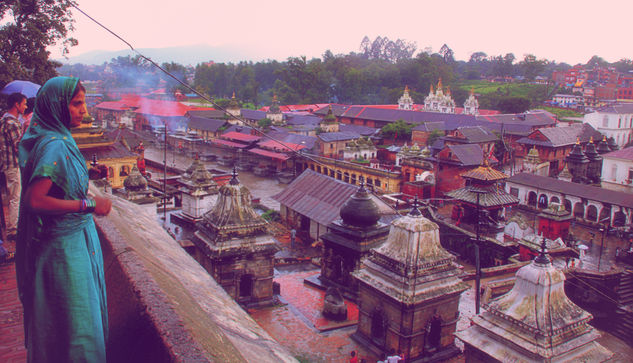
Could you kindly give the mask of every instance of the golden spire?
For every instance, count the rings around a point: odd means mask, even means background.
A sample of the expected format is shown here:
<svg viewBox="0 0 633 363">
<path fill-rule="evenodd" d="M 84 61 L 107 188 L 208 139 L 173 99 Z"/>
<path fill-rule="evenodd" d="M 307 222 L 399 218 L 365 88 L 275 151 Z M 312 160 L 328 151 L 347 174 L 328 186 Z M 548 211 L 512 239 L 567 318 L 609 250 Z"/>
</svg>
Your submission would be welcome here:
<svg viewBox="0 0 633 363">
<path fill-rule="evenodd" d="M 607 141 L 606 135 L 603 135 L 603 141 Z"/>
<path fill-rule="evenodd" d="M 580 145 L 580 141 L 578 136 L 577 139 L 576 144 L 579 145 Z"/>
<path fill-rule="evenodd" d="M 474 96 L 474 87 L 471 87 L 470 94 L 472 96 Z"/>
<path fill-rule="evenodd" d="M 234 92 L 233 90 L 232 99 L 235 99 L 236 98 L 235 94 L 235 90 Z"/>
<path fill-rule="evenodd" d="M 405 89 L 404 92 L 406 93 L 410 92 L 409 91 L 408 85 L 405 85 Z"/>
<path fill-rule="evenodd" d="M 442 90 L 442 78 L 440 77 L 438 81 L 437 88 L 438 90 Z"/>
<path fill-rule="evenodd" d="M 591 136 L 590 139 L 589 143 L 593 144 L 594 143 L 593 136 Z"/>
<path fill-rule="evenodd" d="M 430 86 L 430 90 L 429 94 L 433 94 L 434 93 L 434 89 L 432 83 Z"/>
</svg>

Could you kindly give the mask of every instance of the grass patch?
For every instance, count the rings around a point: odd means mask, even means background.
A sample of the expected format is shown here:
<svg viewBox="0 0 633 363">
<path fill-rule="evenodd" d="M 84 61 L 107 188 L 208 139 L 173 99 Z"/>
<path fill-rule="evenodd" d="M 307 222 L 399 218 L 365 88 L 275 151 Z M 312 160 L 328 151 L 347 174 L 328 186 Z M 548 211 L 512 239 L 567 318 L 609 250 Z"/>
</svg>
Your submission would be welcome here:
<svg viewBox="0 0 633 363">
<path fill-rule="evenodd" d="M 542 106 L 544 107 L 538 107 L 552 113 L 556 115 L 558 119 L 561 119 L 577 117 L 583 117 L 583 114 L 575 111 L 574 110 L 555 108 L 557 107 Z"/>
<path fill-rule="evenodd" d="M 546 90 L 547 90 L 545 85 L 532 84 L 528 83 L 494 83 L 483 80 L 473 80 L 469 81 L 466 81 L 458 86 L 458 88 L 469 92 L 472 88 L 476 94 L 484 95 L 495 94 L 506 96 L 518 96 L 525 97 L 529 99 L 533 98 L 535 94 L 540 94 L 545 95 Z"/>
</svg>

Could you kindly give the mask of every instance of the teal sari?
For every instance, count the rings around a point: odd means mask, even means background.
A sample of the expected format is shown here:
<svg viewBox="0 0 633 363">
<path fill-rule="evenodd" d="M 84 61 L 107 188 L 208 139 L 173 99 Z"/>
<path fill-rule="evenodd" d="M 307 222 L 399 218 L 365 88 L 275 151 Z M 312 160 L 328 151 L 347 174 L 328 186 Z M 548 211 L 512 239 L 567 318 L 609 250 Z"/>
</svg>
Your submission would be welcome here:
<svg viewBox="0 0 633 363">
<path fill-rule="evenodd" d="M 28 351 L 28 362 L 58 361 L 63 362 L 105 362 L 105 339 L 108 327 L 105 285 L 102 253 L 92 214 L 71 213 L 56 215 L 35 214 L 21 202 L 16 249 L 16 269 L 20 298 L 24 308 L 25 343 Z M 19 153 L 23 189 L 22 202 L 28 185 L 40 178 L 50 178 L 54 184 L 52 189 L 58 198 L 71 200 L 86 199 L 88 189 L 88 173 L 85 161 L 69 131 L 70 116 L 68 106 L 78 82 L 77 78 L 57 77 L 50 80 L 39 90 L 31 123 L 20 144 Z"/>
</svg>

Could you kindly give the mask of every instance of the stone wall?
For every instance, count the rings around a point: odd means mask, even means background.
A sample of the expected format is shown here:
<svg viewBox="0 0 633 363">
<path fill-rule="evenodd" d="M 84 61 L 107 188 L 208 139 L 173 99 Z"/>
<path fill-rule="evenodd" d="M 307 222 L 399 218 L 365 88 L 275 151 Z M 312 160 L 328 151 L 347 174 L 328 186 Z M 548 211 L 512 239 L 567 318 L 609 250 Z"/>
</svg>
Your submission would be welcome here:
<svg viewBox="0 0 633 363">
<path fill-rule="evenodd" d="M 275 341 L 244 311 L 239 307 L 193 258 L 188 255 L 160 226 L 155 217 L 145 214 L 141 208 L 120 198 L 110 196 L 113 200 L 113 207 L 110 216 L 95 218 L 104 254 L 104 258 L 110 327 L 108 346 L 108 357 L 110 361 L 123 362 L 149 361 L 154 362 L 208 362 L 212 361 L 235 362 L 257 362 L 261 361 L 290 362 L 297 361 Z M 101 193 L 96 188 L 90 187 L 93 194 Z"/>
</svg>

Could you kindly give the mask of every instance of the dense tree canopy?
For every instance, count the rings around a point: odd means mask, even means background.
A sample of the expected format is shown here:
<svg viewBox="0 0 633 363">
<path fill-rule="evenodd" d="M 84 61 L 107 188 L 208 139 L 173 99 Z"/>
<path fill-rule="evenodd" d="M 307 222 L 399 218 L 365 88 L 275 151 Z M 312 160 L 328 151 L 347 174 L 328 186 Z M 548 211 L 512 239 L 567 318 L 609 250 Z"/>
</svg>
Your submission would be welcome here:
<svg viewBox="0 0 633 363">
<path fill-rule="evenodd" d="M 56 69 L 60 64 L 49 59 L 50 53 L 45 49 L 49 46 L 56 44 L 62 47 L 63 54 L 67 54 L 69 47 L 76 45 L 77 41 L 68 35 L 73 29 L 73 20 L 70 8 L 74 1 L 70 0 L 51 0 L 45 1 L 27 0 L 1 0 L 0 5 L 0 46 L 0 87 L 12 80 L 17 79 L 29 80 L 41 84 L 51 77 L 57 74 Z"/>
</svg>

